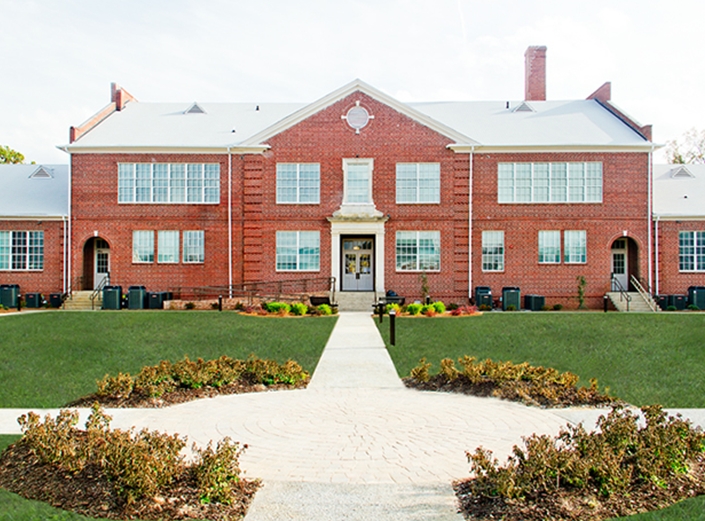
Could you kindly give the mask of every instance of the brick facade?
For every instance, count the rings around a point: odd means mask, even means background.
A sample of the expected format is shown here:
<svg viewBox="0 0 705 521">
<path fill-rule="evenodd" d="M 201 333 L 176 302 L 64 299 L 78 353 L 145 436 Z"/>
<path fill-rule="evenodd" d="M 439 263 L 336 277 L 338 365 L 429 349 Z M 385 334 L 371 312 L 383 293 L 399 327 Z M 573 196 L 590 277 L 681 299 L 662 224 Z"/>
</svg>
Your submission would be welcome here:
<svg viewBox="0 0 705 521">
<path fill-rule="evenodd" d="M 660 295 L 687 294 L 689 286 L 705 286 L 705 272 L 681 272 L 679 268 L 679 231 L 705 231 L 705 220 L 660 220 L 654 227 L 654 243 L 658 251 L 658 272 L 655 276 L 658 283 L 657 291 Z"/>
</svg>

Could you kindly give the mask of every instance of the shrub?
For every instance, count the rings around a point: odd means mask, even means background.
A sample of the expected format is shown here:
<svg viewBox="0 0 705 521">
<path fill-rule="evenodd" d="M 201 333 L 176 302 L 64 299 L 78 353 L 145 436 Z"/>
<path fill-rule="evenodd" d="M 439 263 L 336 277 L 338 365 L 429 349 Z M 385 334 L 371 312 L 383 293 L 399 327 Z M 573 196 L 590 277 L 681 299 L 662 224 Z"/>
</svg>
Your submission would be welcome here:
<svg viewBox="0 0 705 521">
<path fill-rule="evenodd" d="M 184 306 L 186 310 L 191 310 L 195 309 L 196 306 L 194 302 L 187 302 Z"/>
<path fill-rule="evenodd" d="M 234 488 L 240 481 L 239 457 L 246 446 L 241 449 L 239 444 L 227 437 L 217 443 L 217 447 L 214 451 L 210 440 L 206 449 L 199 449 L 194 443 L 193 450 L 196 456 L 196 464 L 194 468 L 194 472 L 200 495 L 200 500 L 205 503 L 219 503 L 228 504 L 232 503 Z"/>
<path fill-rule="evenodd" d="M 320 305 L 316 307 L 316 309 L 319 315 L 326 315 L 324 316 L 331 315 L 333 312 L 331 306 L 330 306 L 326 304 L 320 304 Z"/>
<path fill-rule="evenodd" d="M 693 304 L 689 304 L 687 307 L 688 310 L 696 311 L 700 311 L 700 309 L 697 305 Z"/>
<path fill-rule="evenodd" d="M 555 311 L 559 311 L 563 309 L 563 305 L 561 304 L 554 304 L 552 309 Z"/>
<path fill-rule="evenodd" d="M 401 306 L 397 303 L 390 303 L 386 305 L 386 312 L 388 313 L 392 310 L 394 310 L 397 315 L 399 315 L 401 311 Z"/>
<path fill-rule="evenodd" d="M 422 310 L 423 306 L 422 304 L 418 303 L 413 303 L 408 305 L 406 309 L 409 314 L 415 316 L 420 314 Z"/>
<path fill-rule="evenodd" d="M 673 305 L 669 305 L 668 307 L 667 305 L 666 311 L 677 311 L 677 307 Z"/>
<path fill-rule="evenodd" d="M 546 305 L 544 305 L 543 307 L 542 305 L 541 311 L 548 311 L 552 309 L 550 306 Z"/>
<path fill-rule="evenodd" d="M 478 308 L 475 306 L 467 305 L 457 307 L 450 312 L 452 316 L 470 315 L 478 313 Z"/>
<path fill-rule="evenodd" d="M 97 396 L 108 396 L 121 399 L 129 398 L 133 391 L 135 382 L 129 373 L 119 373 L 114 378 L 106 374 L 101 380 L 97 381 Z"/>
<path fill-rule="evenodd" d="M 418 362 L 420 364 L 411 370 L 411 377 L 422 382 L 428 382 L 430 378 L 429 370 L 432 364 L 427 362 L 425 357 Z"/>
<path fill-rule="evenodd" d="M 455 303 L 450 303 L 448 306 L 448 310 L 451 311 L 458 309 L 460 307 L 462 307 L 459 304 Z"/>
<path fill-rule="evenodd" d="M 486 304 L 481 304 L 478 309 L 481 311 L 491 311 L 492 309 L 492 307 L 490 305 Z"/>
<path fill-rule="evenodd" d="M 301 316 L 306 315 L 308 311 L 308 307 L 307 305 L 303 303 L 297 302 L 298 303 L 293 303 L 291 306 L 291 313 L 297 316 Z"/>
<path fill-rule="evenodd" d="M 291 306 L 284 302 L 269 302 L 262 305 L 263 309 L 272 314 L 276 314 L 284 316 L 288 314 L 291 310 Z"/>
<path fill-rule="evenodd" d="M 175 390 L 177 386 L 177 382 L 173 379 L 173 365 L 168 361 L 161 361 L 158 365 L 152 366 L 145 366 L 135 378 L 135 383 L 134 387 L 141 393 L 151 397 L 159 397 L 168 392 Z"/>
<path fill-rule="evenodd" d="M 440 301 L 435 301 L 437 302 L 432 303 L 433 308 L 435 309 L 436 313 L 441 314 L 445 313 L 446 311 L 446 307 L 444 303 Z"/>
<path fill-rule="evenodd" d="M 516 306 L 512 305 L 508 305 L 506 308 L 506 311 L 515 311 L 517 310 Z"/>
</svg>

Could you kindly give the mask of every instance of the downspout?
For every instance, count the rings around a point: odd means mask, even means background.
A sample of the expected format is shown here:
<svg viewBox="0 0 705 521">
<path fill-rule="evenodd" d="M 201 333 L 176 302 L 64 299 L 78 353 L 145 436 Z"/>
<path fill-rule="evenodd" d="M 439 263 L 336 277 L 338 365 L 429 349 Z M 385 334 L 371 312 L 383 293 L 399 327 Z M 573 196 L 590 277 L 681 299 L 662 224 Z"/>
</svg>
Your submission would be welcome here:
<svg viewBox="0 0 705 521">
<path fill-rule="evenodd" d="M 473 197 L 473 178 L 474 156 L 474 146 L 472 146 L 469 156 L 469 184 L 468 207 L 468 288 L 468 297 L 473 298 L 472 286 L 473 280 L 473 266 L 472 251 L 473 229 L 473 207 L 472 203 Z"/>
<path fill-rule="evenodd" d="M 228 153 L 228 263 L 229 285 L 229 298 L 232 298 L 233 294 L 233 252 L 232 254 L 233 246 L 233 233 L 232 210 L 232 157 L 231 148 L 229 145 L 227 149 Z"/>
<path fill-rule="evenodd" d="M 68 289 L 67 291 L 70 295 L 73 291 L 72 272 L 72 196 L 72 156 L 69 151 L 68 174 L 68 242 L 67 240 L 68 248 L 68 260 L 66 264 L 68 283 Z"/>
<path fill-rule="evenodd" d="M 647 263 L 648 273 L 648 282 L 649 288 L 651 291 L 653 279 L 653 266 L 652 257 L 653 253 L 652 246 L 652 224 L 653 220 L 652 209 L 652 166 L 654 146 L 652 143 L 652 148 L 648 155 L 648 212 L 648 220 L 649 224 L 648 229 L 647 245 L 648 253 Z"/>
<path fill-rule="evenodd" d="M 62 264 L 63 268 L 62 279 L 62 294 L 65 294 L 67 290 L 67 233 L 67 216 L 62 216 L 63 230 L 63 260 Z"/>
<path fill-rule="evenodd" d="M 654 224 L 655 230 L 654 234 L 655 240 L 655 295 L 660 295 L 659 270 L 659 221 L 660 217 L 657 215 Z"/>
</svg>

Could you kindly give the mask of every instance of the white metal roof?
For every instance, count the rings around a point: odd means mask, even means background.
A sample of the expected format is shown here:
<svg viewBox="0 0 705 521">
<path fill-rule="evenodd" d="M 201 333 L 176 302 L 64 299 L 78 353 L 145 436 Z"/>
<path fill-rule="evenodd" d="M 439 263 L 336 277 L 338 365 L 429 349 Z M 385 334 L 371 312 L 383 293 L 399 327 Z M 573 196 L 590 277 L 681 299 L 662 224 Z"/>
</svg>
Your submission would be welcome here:
<svg viewBox="0 0 705 521">
<path fill-rule="evenodd" d="M 653 168 L 653 213 L 655 217 L 669 219 L 705 218 L 705 165 L 699 164 L 678 165 L 674 164 L 655 164 Z"/>
<path fill-rule="evenodd" d="M 167 103 L 129 102 L 120 112 L 115 112 L 67 148 L 75 151 L 108 148 L 217 148 L 265 145 L 268 138 L 296 124 L 340 99 L 357 91 L 367 94 L 448 137 L 457 143 L 477 147 L 589 147 L 604 148 L 625 147 L 648 148 L 651 144 L 595 100 L 561 101 L 530 101 L 525 103 L 533 110 L 514 110 L 524 102 L 459 102 L 401 103 L 358 79 L 312 103 L 197 103 L 205 113 L 186 113 L 194 102 Z"/>
<path fill-rule="evenodd" d="M 11 164 L 9 165 L 0 165 L 0 194 L 2 194 L 2 204 L 0 204 L 0 218 L 6 218 L 39 217 L 54 218 L 68 216 L 68 165 Z"/>
</svg>

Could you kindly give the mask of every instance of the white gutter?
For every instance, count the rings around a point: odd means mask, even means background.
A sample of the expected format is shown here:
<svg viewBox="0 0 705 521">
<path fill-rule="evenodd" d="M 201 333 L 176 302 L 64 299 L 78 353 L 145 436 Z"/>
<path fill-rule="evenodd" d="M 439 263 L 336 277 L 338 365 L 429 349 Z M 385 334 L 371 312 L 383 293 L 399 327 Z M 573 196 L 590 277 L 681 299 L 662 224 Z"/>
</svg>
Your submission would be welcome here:
<svg viewBox="0 0 705 521">
<path fill-rule="evenodd" d="M 62 270 L 63 272 L 62 277 L 62 294 L 65 294 L 67 290 L 67 234 L 67 223 L 68 217 L 62 218 L 63 224 L 63 255 Z"/>
<path fill-rule="evenodd" d="M 655 231 L 654 236 L 655 234 L 655 294 L 658 295 L 660 294 L 659 271 L 659 226 L 658 228 L 659 220 L 659 216 L 656 216 L 654 224 Z"/>
<path fill-rule="evenodd" d="M 653 153 L 656 146 L 652 145 L 652 148 L 648 155 L 648 199 L 647 203 L 648 207 L 648 220 L 649 224 L 648 229 L 647 245 L 648 255 L 647 261 L 648 277 L 649 290 L 652 288 L 653 276 L 653 266 L 652 257 L 653 253 L 652 246 L 652 221 L 653 217 L 652 212 L 652 179 L 653 173 L 652 169 Z"/>
<path fill-rule="evenodd" d="M 231 147 L 228 147 L 227 152 L 228 150 L 228 263 L 229 285 L 229 298 L 232 298 L 233 272 L 233 234 L 232 211 L 232 158 Z"/>
<path fill-rule="evenodd" d="M 468 207 L 468 222 L 469 226 L 468 235 L 468 293 L 469 299 L 473 297 L 472 285 L 473 281 L 473 266 L 472 251 L 473 229 L 473 179 L 474 157 L 474 145 L 469 152 L 469 184 Z"/>
</svg>

